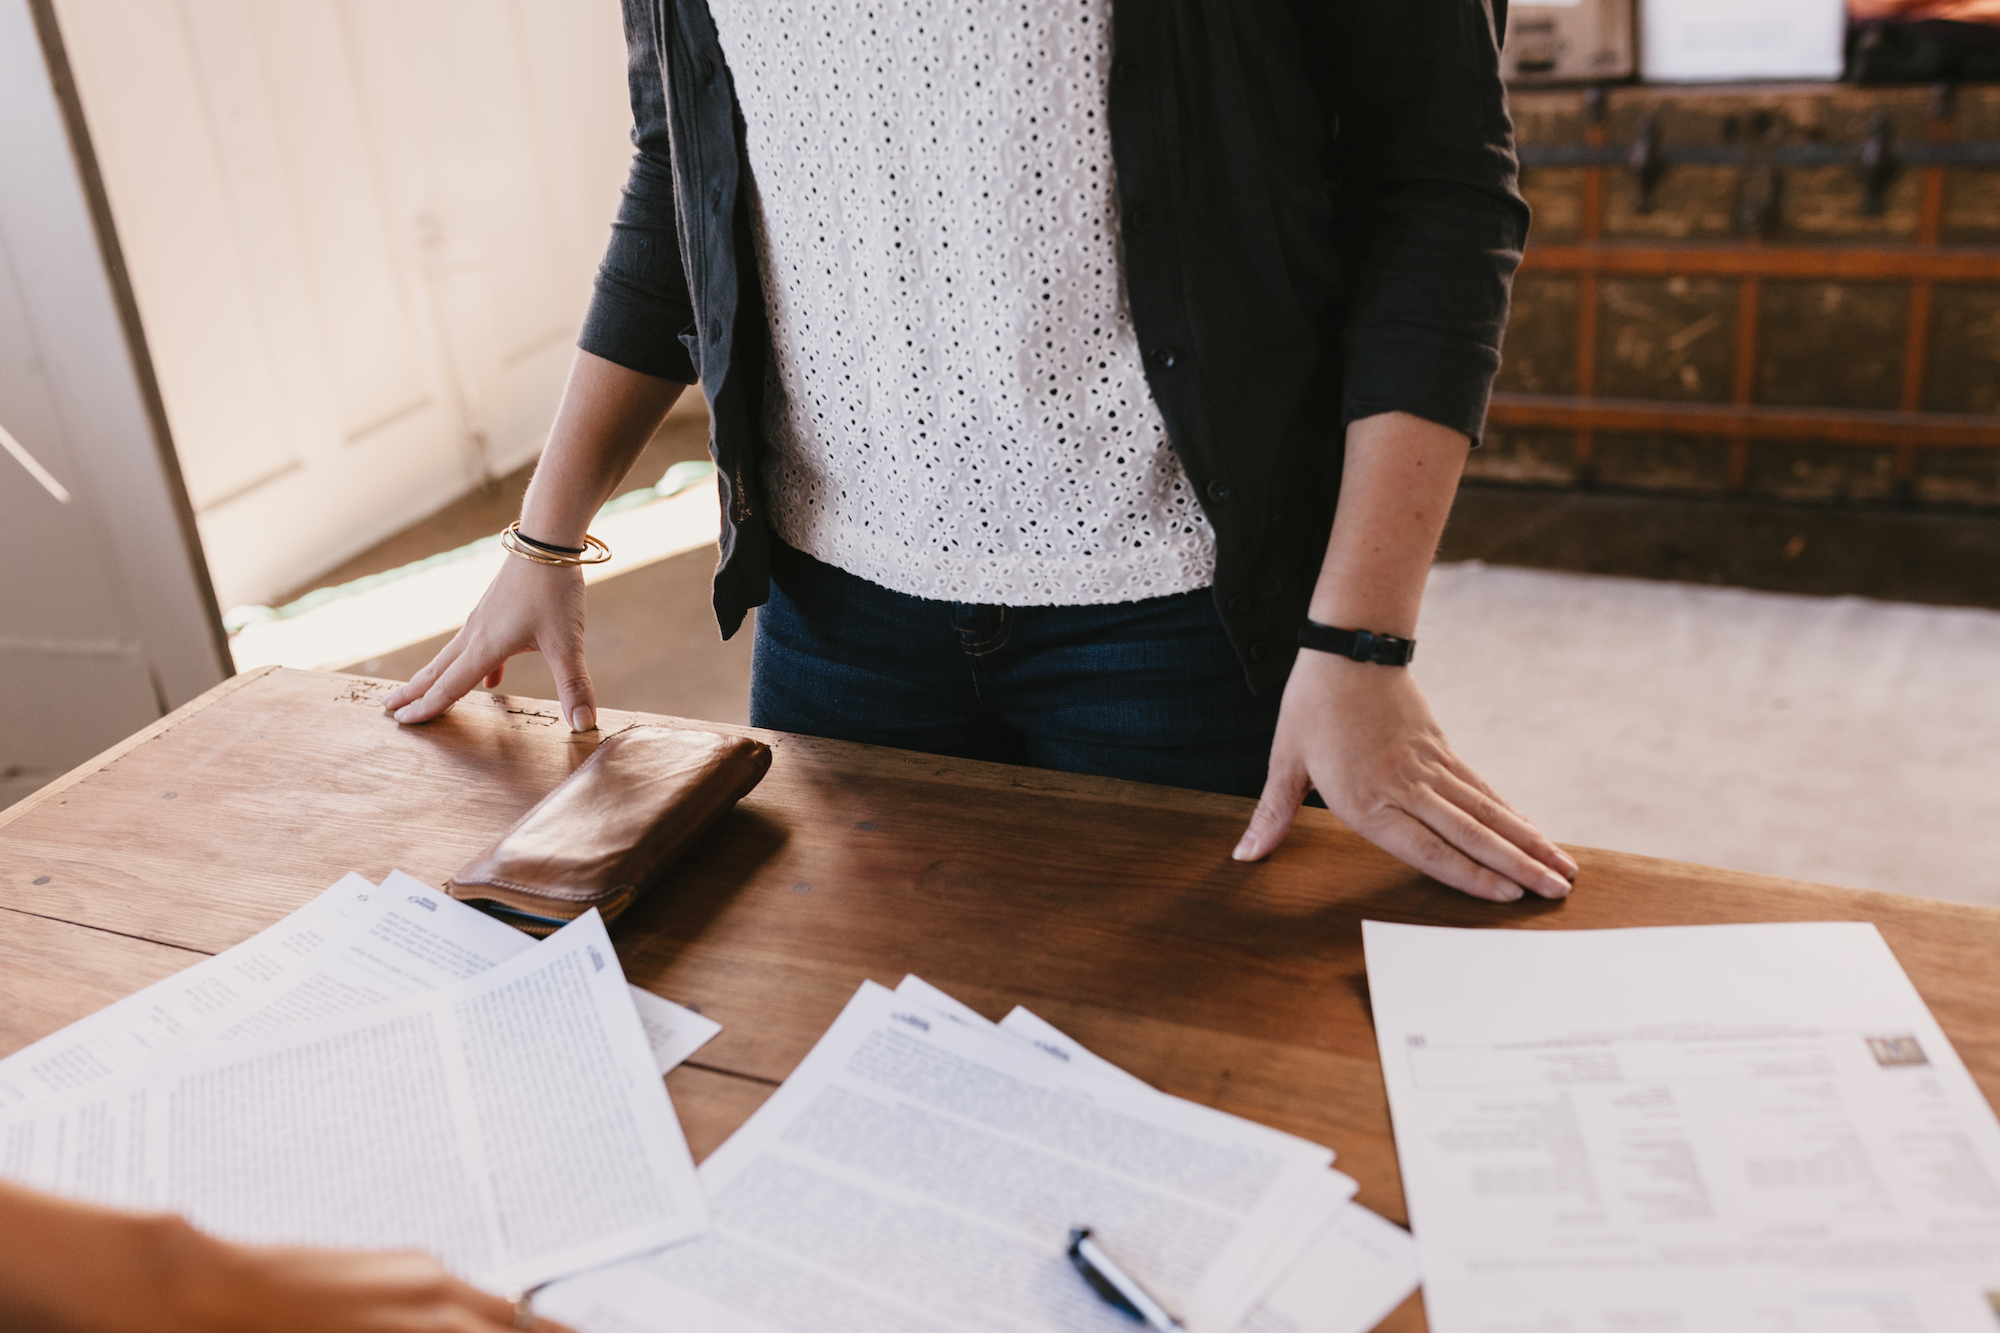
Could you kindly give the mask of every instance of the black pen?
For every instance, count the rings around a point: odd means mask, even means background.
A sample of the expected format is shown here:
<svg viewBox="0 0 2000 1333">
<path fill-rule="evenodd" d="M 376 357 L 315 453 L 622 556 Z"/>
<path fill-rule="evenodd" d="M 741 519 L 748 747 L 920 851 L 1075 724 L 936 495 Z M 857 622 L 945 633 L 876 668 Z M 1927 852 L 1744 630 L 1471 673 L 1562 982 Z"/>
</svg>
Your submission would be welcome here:
<svg viewBox="0 0 2000 1333">
<path fill-rule="evenodd" d="M 1147 1326 L 1162 1333 L 1185 1333 L 1185 1325 L 1166 1311 L 1142 1286 L 1111 1259 L 1095 1241 L 1090 1228 L 1076 1228 L 1071 1231 L 1071 1241 L 1068 1251 L 1071 1261 L 1089 1284 L 1107 1302 L 1144 1321 Z"/>
</svg>

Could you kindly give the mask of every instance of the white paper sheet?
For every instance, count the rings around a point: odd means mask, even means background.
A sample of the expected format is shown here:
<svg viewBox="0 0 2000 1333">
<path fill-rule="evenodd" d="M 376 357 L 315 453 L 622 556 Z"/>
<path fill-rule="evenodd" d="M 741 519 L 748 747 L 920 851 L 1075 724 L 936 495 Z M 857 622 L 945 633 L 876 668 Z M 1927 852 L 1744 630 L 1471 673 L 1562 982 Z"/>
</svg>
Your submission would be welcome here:
<svg viewBox="0 0 2000 1333">
<path fill-rule="evenodd" d="M 657 1070 L 663 1075 L 683 1062 L 721 1030 L 721 1023 L 634 985 L 631 990 L 637 1013 L 653 1054 Z"/>
<path fill-rule="evenodd" d="M 230 1011 L 211 1020 L 204 1034 L 208 1039 L 231 1040 L 358 1009 L 472 977 L 532 947 L 535 939 L 399 870 L 392 870 L 371 900 L 303 966 L 266 992 L 239 1001 Z M 665 1074 L 721 1029 L 714 1021 L 635 987 L 632 994 L 660 1073 Z"/>
<path fill-rule="evenodd" d="M 1895 1330 L 1899 1333 L 1993 1333 L 2000 1278 L 2000 1125 L 1879 934 L 1864 923 L 1733 925 L 1597 931 L 1462 931 L 1367 922 L 1364 931 L 1371 996 L 1408 1202 L 1423 1261 L 1428 1315 L 1435 1333 L 1557 1328 L 1583 1333 L 1617 1330 Z"/>
<path fill-rule="evenodd" d="M 0 1111 L 122 1073 L 178 1050 L 249 995 L 267 993 L 297 971 L 365 905 L 376 886 L 351 873 L 294 913 L 240 944 L 120 1000 L 0 1060 Z"/>
<path fill-rule="evenodd" d="M 983 1030 L 997 1030 L 999 1026 L 953 996 L 934 986 L 914 974 L 906 974 L 894 989 L 895 994 L 926 1005 L 940 1014 L 965 1026 Z"/>
<path fill-rule="evenodd" d="M 1336 1261 L 1348 1267 L 1364 1263 L 1367 1256 L 1333 1256 L 1315 1251 L 1323 1243 L 1342 1247 L 1345 1232 L 1335 1228 L 1335 1222 L 1352 1204 L 1358 1183 L 1343 1173 L 1329 1170 L 1321 1176 L 1314 1194 L 1301 1198 L 1298 1211 L 1283 1223 L 1288 1232 L 1313 1238 L 1303 1250 L 1274 1251 L 1252 1270 L 1244 1285 L 1257 1295 L 1259 1302 L 1245 1322 L 1245 1327 L 1261 1322 L 1269 1327 L 1282 1329 L 1294 1327 L 1284 1316 L 1291 1307 L 1281 1299 L 1278 1310 L 1266 1310 L 1284 1275 L 1304 1262 L 1320 1266 Z M 1109 1078 L 1156 1096 L 1167 1096 L 1115 1064 L 1099 1056 L 1023 1007 L 1015 1006 L 998 1025 L 1001 1031 L 1013 1034 L 1084 1078 Z M 1373 1326 L 1358 1322 L 1362 1314 L 1339 1304 L 1312 1310 L 1306 1329 L 1351 1332 Z"/>
<path fill-rule="evenodd" d="M 595 1332 L 623 1320 L 649 1328 L 740 1327 L 762 1330 L 1127 1330 L 1128 1322 L 1081 1284 L 1064 1254 L 1069 1227 L 1087 1223 L 1119 1237 L 1120 1257 L 1198 1329 L 1227 1329 L 1254 1304 L 1253 1271 L 1276 1250 L 1300 1251 L 1311 1235 L 1284 1235 L 1283 1222 L 1323 1185 L 1331 1153 L 1287 1135 L 1141 1088 L 1076 1078 L 1025 1044 L 985 1026 L 943 1021 L 927 1006 L 869 983 L 783 1086 L 701 1169 L 716 1227 L 708 1235 L 607 1274 L 590 1274 L 549 1289 L 536 1308 Z"/>
<path fill-rule="evenodd" d="M 389 918 L 350 952 L 355 984 L 387 997 L 442 985 L 471 976 L 532 946 L 534 939 L 399 870 L 391 870 L 381 889 L 394 900 Z M 720 1023 L 635 986 L 631 993 L 660 1074 L 667 1073 L 720 1031 Z"/>
<path fill-rule="evenodd" d="M 1315 1238 L 1304 1256 L 1285 1274 L 1239 1327 L 1240 1333 L 1361 1333 L 1377 1326 L 1407 1300 L 1421 1282 L 1417 1251 L 1409 1232 L 1362 1205 L 1350 1202 Z"/>
<path fill-rule="evenodd" d="M 339 1014 L 463 980 L 525 951 L 534 939 L 400 871 L 392 871 L 380 888 L 352 873 L 285 919 L 241 944 L 163 980 L 0 1060 L 0 1112 L 118 1075 L 136 1074 L 217 1041 L 229 1041 Z M 632 994 L 661 1074 L 674 1068 L 721 1029 L 715 1021 L 635 987 Z"/>
<path fill-rule="evenodd" d="M 1356 1187 L 1351 1179 L 1334 1171 L 1340 1205 L 1293 1264 L 1259 1278 L 1270 1290 L 1239 1326 L 1243 1333 L 1362 1333 L 1380 1323 L 1417 1289 L 1420 1277 L 1415 1246 L 1408 1232 L 1351 1199 Z M 1146 1088 L 1141 1080 L 1086 1048 L 1028 1010 L 1017 1005 L 999 1025 L 1084 1075 L 1120 1079 Z"/>
<path fill-rule="evenodd" d="M 126 1206 L 174 1208 L 205 1229 L 227 1238 L 373 1248 L 420 1247 L 491 1290 L 517 1289 L 684 1239 L 706 1225 L 692 1164 L 602 921 L 594 911 L 540 944 L 452 986 L 410 994 L 317 1022 L 216 1045 L 140 1076 L 114 1080 L 0 1117 L 0 1174 L 53 1192 Z"/>
<path fill-rule="evenodd" d="M 294 968 L 277 984 L 245 996 L 227 1011 L 212 1018 L 197 1041 L 235 1041 L 358 1010 L 469 979 L 527 951 L 535 940 L 402 872 L 394 870 L 343 927 L 312 954 L 305 966 Z"/>
<path fill-rule="evenodd" d="M 1301 1304 L 1277 1289 L 1287 1271 L 1309 1262 L 1317 1269 L 1334 1266 L 1349 1274 L 1365 1272 L 1375 1279 L 1368 1292 L 1407 1280 L 1396 1299 L 1398 1303 L 1414 1289 L 1414 1251 L 1401 1229 L 1385 1223 L 1405 1240 L 1404 1254 L 1385 1271 L 1371 1261 L 1389 1245 L 1377 1230 L 1366 1232 L 1383 1243 L 1357 1250 L 1349 1242 L 1349 1230 L 1335 1225 L 1357 1191 L 1357 1181 L 1331 1169 L 1322 1174 L 1314 1191 L 1299 1196 L 1295 1213 L 1275 1224 L 1286 1234 L 1313 1237 L 1308 1247 L 1274 1250 L 1244 1276 L 1244 1288 L 1260 1300 L 1243 1326 L 1317 1333 L 1356 1333 L 1380 1321 L 1386 1311 L 1375 1313 L 1374 1301 Z M 1011 1035 L 1065 1066 L 1076 1078 L 1111 1078 L 1127 1089 L 1161 1097 L 1168 1096 L 1081 1045 L 1024 1007 L 1016 1006 L 996 1025 L 936 987 L 913 975 L 906 975 L 896 988 L 897 996 L 922 1001 L 954 1021 Z M 1294 1322 L 1294 1314 L 1305 1314 L 1306 1323 Z"/>
</svg>

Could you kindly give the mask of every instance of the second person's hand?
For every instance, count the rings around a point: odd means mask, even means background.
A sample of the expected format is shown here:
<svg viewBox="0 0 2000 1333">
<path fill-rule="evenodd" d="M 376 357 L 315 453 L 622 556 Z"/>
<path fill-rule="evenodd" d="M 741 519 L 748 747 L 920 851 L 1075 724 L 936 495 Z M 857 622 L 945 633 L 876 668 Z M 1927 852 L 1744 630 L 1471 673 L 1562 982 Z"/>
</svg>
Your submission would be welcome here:
<svg viewBox="0 0 2000 1333">
<path fill-rule="evenodd" d="M 595 727 L 595 697 L 584 654 L 585 584 L 580 568 L 542 565 L 509 558 L 464 625 L 428 665 L 384 698 L 384 707 L 401 723 L 420 723 L 436 718 L 482 682 L 490 689 L 501 683 L 507 659 L 522 652 L 541 651 L 556 683 L 562 714 L 572 731 L 589 731 Z"/>
</svg>

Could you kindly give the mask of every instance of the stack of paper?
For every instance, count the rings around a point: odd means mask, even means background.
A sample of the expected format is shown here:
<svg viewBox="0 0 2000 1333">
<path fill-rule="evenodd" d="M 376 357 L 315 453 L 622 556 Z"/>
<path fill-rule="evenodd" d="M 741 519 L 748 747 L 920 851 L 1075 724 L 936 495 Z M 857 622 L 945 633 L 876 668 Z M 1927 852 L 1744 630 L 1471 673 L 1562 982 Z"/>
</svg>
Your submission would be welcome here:
<svg viewBox="0 0 2000 1333">
<path fill-rule="evenodd" d="M 1415 1288 L 1409 1237 L 1351 1201 L 1355 1183 L 1330 1169 L 1330 1150 L 1157 1091 L 1101 1061 L 1023 1009 L 997 1026 L 913 977 L 894 992 L 866 983 L 792 1076 L 699 1171 L 715 1224 L 699 1239 L 549 1288 L 537 1308 L 593 1333 L 699 1328 L 734 1333 L 1130 1329 L 1131 1323 L 1087 1288 L 1064 1255 L 1071 1227 L 1090 1226 L 1124 1266 L 1194 1330 L 1337 1333 L 1371 1327 Z"/>
<path fill-rule="evenodd" d="M 1593 931 L 1470 931 L 1365 923 L 1368 978 L 1408 1204 L 1425 1265 L 1427 1313 L 1434 1333 L 1811 1330 L 1815 1333 L 1994 1333 L 2000 1302 L 2000 1124 L 1881 936 L 1867 923 L 1758 924 Z"/>
<path fill-rule="evenodd" d="M 131 1075 L 208 1043 L 285 1027 L 464 980 L 532 947 L 533 939 L 397 870 L 379 887 L 351 873 L 303 907 L 254 937 L 112 1004 L 0 1061 L 0 1115 L 41 1097 L 75 1090 L 112 1075 Z M 662 1074 L 680 1063 L 720 1030 L 714 1021 L 634 987 L 631 994 Z"/>
<path fill-rule="evenodd" d="M 467 1278 L 498 1291 L 516 1290 L 691 1236 L 707 1223 L 691 1160 L 658 1074 L 715 1032 L 711 1021 L 627 986 L 600 919 L 592 913 L 541 944 L 397 873 L 379 889 L 353 875 L 271 930 L 0 1061 L 0 1175 L 58 1193 L 123 1206 L 176 1209 L 210 1232 L 238 1240 L 429 1250 Z"/>
<path fill-rule="evenodd" d="M 697 1174 L 658 1077 L 716 1032 L 715 1023 L 629 986 L 594 912 L 540 944 L 398 872 L 378 887 L 354 875 L 261 934 L 0 1061 L 0 1175 L 77 1198 L 178 1212 L 227 1239 L 426 1250 L 491 1291 L 523 1291 L 548 1282 L 537 1308 L 592 1333 L 978 1330 L 1031 1332 L 1130 1327 L 1069 1265 L 1069 1230 L 1083 1225 L 1197 1333 L 1360 1333 L 1394 1309 L 1415 1286 L 1414 1250 L 1406 1233 L 1352 1202 L 1355 1186 L 1323 1147 L 1151 1089 L 1021 1008 L 996 1025 L 914 977 L 893 992 L 866 984 L 792 1077 Z"/>
</svg>

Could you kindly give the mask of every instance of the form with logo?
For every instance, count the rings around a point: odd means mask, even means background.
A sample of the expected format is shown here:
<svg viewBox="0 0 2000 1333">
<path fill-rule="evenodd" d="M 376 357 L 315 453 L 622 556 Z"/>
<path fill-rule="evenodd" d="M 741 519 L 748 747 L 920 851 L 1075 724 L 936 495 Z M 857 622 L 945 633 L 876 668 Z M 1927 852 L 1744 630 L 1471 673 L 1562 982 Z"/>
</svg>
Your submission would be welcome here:
<svg viewBox="0 0 2000 1333">
<path fill-rule="evenodd" d="M 1867 923 L 1758 924 L 1595 931 L 1465 931 L 1367 922 L 1364 930 L 1371 995 L 1409 1209 L 1426 1276 L 1426 1310 L 1436 1333 L 1632 1330 L 1994 1333 L 2000 1296 L 2000 1124 L 1880 935 Z"/>
</svg>

